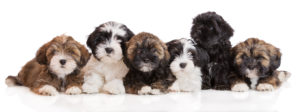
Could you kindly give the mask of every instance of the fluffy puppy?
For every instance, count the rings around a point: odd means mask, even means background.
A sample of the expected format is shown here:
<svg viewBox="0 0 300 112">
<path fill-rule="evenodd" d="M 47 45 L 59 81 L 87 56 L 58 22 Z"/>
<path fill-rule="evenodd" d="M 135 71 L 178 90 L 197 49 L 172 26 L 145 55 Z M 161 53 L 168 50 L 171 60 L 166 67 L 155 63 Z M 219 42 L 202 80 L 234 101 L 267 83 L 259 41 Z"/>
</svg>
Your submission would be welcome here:
<svg viewBox="0 0 300 112">
<path fill-rule="evenodd" d="M 143 32 L 135 36 L 130 39 L 127 43 L 126 48 L 127 48 L 125 56 L 125 62 L 130 69 L 128 73 L 124 79 L 124 83 L 127 93 L 134 94 L 160 94 L 166 92 L 169 86 L 174 82 L 175 78 L 170 72 L 168 68 L 168 62 L 170 58 L 169 51 L 168 53 L 167 47 L 164 42 L 162 42 L 159 38 L 152 34 Z"/>
<path fill-rule="evenodd" d="M 176 80 L 169 89 L 169 90 L 177 92 L 183 91 L 181 92 L 195 92 L 201 90 L 202 80 L 202 73 L 201 69 L 209 62 L 209 57 L 206 51 L 201 48 L 198 48 L 192 40 L 181 38 L 183 39 L 179 39 L 173 40 L 167 43 L 168 49 L 169 52 L 171 57 L 170 60 L 170 67 L 169 67 L 172 73 L 176 78 Z"/>
<path fill-rule="evenodd" d="M 84 79 L 84 83 L 82 87 L 85 93 L 93 93 L 104 92 L 112 94 L 124 94 L 125 90 L 122 79 L 127 74 L 128 70 L 126 66 L 123 61 L 123 52 L 125 48 L 125 44 L 134 34 L 123 24 L 115 22 L 107 22 L 102 24 L 93 31 L 89 36 L 87 42 L 88 47 L 91 49 L 93 54 L 87 64 L 83 70 Z"/>
<path fill-rule="evenodd" d="M 290 76 L 290 73 L 289 73 L 285 71 L 279 71 L 275 70 L 280 66 L 281 57 L 281 53 L 279 49 L 270 44 L 256 38 L 250 38 L 245 41 L 238 44 L 232 49 L 232 55 L 235 72 L 232 77 L 231 82 L 231 90 L 234 91 L 247 91 L 249 88 L 258 90 L 259 91 L 271 91 L 278 87 L 278 86 Z"/>
<path fill-rule="evenodd" d="M 194 18 L 193 23 L 191 30 L 191 35 L 192 39 L 196 42 L 198 47 L 204 48 L 208 53 L 210 58 L 210 60 L 209 64 L 205 67 L 204 68 L 203 80 L 207 80 L 208 83 L 203 83 L 202 88 L 205 89 L 221 89 L 219 90 L 229 89 L 229 85 L 228 82 L 227 77 L 231 70 L 230 63 L 230 53 L 231 45 L 230 38 L 233 34 L 233 30 L 229 24 L 219 15 L 214 12 L 208 12 L 201 14 Z"/>
<path fill-rule="evenodd" d="M 19 73 L 17 77 L 13 76 L 7 77 L 6 82 L 7 86 L 19 85 L 23 85 L 28 87 L 37 94 L 42 95 L 54 95 L 58 93 L 58 91 L 65 91 L 66 94 L 80 94 L 82 90 L 81 89 L 81 85 L 83 82 L 83 78 L 79 74 L 82 68 L 87 62 L 90 56 L 87 49 L 82 45 L 73 39 L 71 36 L 62 35 L 56 37 L 51 41 L 42 46 L 36 53 L 36 57 L 27 63 L 22 69 Z"/>
</svg>

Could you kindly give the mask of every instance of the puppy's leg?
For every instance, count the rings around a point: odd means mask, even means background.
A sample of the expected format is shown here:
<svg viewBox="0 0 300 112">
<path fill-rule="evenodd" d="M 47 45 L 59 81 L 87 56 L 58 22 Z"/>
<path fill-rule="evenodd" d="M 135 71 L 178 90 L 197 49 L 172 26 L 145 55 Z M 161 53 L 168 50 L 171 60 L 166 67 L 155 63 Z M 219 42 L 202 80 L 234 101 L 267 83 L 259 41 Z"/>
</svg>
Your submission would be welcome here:
<svg viewBox="0 0 300 112">
<path fill-rule="evenodd" d="M 82 86 L 83 92 L 91 94 L 92 93 L 99 93 L 104 83 L 104 81 L 103 76 L 102 78 L 99 74 L 93 73 L 88 73 L 90 74 L 85 74 L 84 77 L 84 82 Z"/>
<path fill-rule="evenodd" d="M 81 94 L 82 92 L 81 86 L 83 83 L 83 75 L 76 74 L 72 74 L 68 76 L 67 77 L 66 81 L 67 81 L 66 89 L 65 93 L 71 95 Z"/>
<path fill-rule="evenodd" d="M 175 81 L 172 85 L 173 86 L 169 87 L 169 90 L 172 92 L 180 92 L 180 88 L 178 84 L 178 81 Z"/>
<path fill-rule="evenodd" d="M 122 79 L 115 79 L 113 80 L 112 80 L 108 82 L 103 86 L 103 90 L 109 93 L 114 94 L 125 94 L 125 87 L 124 87 Z"/>
<path fill-rule="evenodd" d="M 273 75 L 275 75 L 275 77 L 278 77 L 279 81 L 282 83 L 286 81 L 287 81 L 287 80 L 291 75 L 291 73 L 287 71 L 281 71 L 275 70 L 277 71 L 274 71 Z"/>
<path fill-rule="evenodd" d="M 52 78 L 49 73 L 43 73 L 43 72 L 38 76 L 40 76 L 36 82 L 34 82 L 30 88 L 31 90 L 32 91 L 37 94 L 46 96 L 50 96 L 57 95 L 59 92 L 58 91 L 61 85 L 60 81 L 56 78 Z"/>
<path fill-rule="evenodd" d="M 232 92 L 233 91 L 240 92 L 244 92 L 249 90 L 249 87 L 244 80 L 243 81 L 241 77 L 240 79 L 234 72 L 231 72 L 228 77 Z"/>
<path fill-rule="evenodd" d="M 54 86 L 50 85 L 42 85 L 39 87 L 35 88 L 31 88 L 32 91 L 37 94 L 47 96 L 53 96 L 58 94 L 58 92 L 56 88 Z"/>
<path fill-rule="evenodd" d="M 273 75 L 265 78 L 260 79 L 258 82 L 258 84 L 256 88 L 258 91 L 272 91 L 276 89 L 280 84 L 280 81 L 278 77 L 275 76 L 277 75 Z"/>
</svg>

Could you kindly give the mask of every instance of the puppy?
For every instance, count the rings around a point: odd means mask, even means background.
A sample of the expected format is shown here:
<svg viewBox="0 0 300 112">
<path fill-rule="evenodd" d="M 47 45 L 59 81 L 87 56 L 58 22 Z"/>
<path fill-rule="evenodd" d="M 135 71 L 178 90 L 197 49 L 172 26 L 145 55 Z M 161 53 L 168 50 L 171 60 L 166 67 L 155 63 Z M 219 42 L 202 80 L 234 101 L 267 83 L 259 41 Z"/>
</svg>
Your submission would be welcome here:
<svg viewBox="0 0 300 112">
<path fill-rule="evenodd" d="M 290 73 L 289 73 L 285 71 L 279 71 L 275 70 L 280 66 L 281 57 L 281 53 L 279 49 L 270 44 L 256 38 L 250 38 L 245 41 L 238 44 L 232 49 L 232 57 L 234 61 L 233 63 L 235 71 L 235 73 L 232 79 L 231 84 L 231 90 L 234 91 L 247 91 L 249 88 L 258 90 L 259 91 L 271 91 L 278 87 L 284 81 L 290 76 Z"/>
<path fill-rule="evenodd" d="M 51 41 L 42 46 L 36 53 L 36 57 L 27 63 L 22 69 L 19 73 L 17 77 L 13 76 L 7 77 L 6 82 L 7 86 L 19 85 L 23 85 L 28 87 L 35 93 L 41 95 L 56 95 L 60 91 L 65 91 L 66 94 L 78 94 L 82 93 L 81 86 L 83 82 L 83 78 L 79 74 L 82 68 L 87 62 L 90 56 L 87 49 L 82 45 L 73 39 L 71 36 L 62 35 L 56 37 Z"/>
<path fill-rule="evenodd" d="M 191 35 L 192 39 L 196 42 L 198 47 L 204 48 L 208 53 L 210 58 L 210 62 L 207 66 L 203 68 L 204 69 L 203 79 L 201 80 L 207 80 L 208 83 L 203 83 L 202 88 L 205 89 L 210 89 L 210 88 L 214 89 L 223 90 L 230 89 L 227 78 L 231 70 L 230 63 L 231 62 L 230 57 L 230 53 L 231 45 L 230 38 L 233 34 L 233 30 L 229 24 L 219 15 L 214 12 L 207 12 L 202 14 L 201 14 L 194 18 L 193 23 L 191 30 Z"/>
<path fill-rule="evenodd" d="M 125 90 L 122 79 L 127 74 L 128 70 L 126 66 L 123 61 L 123 55 L 125 47 L 125 43 L 134 35 L 131 30 L 130 30 L 124 25 L 120 23 L 114 22 L 107 22 L 102 24 L 93 31 L 89 36 L 87 42 L 88 47 L 92 50 L 92 54 L 93 54 L 87 64 L 83 69 L 84 79 L 84 83 L 82 87 L 85 93 L 93 93 L 104 92 L 112 94 L 124 94 Z"/>
<path fill-rule="evenodd" d="M 124 79 L 124 83 L 127 93 L 134 94 L 159 94 L 167 92 L 168 87 L 173 83 L 176 78 L 171 74 L 168 68 L 168 63 L 170 56 L 167 47 L 164 42 L 162 42 L 159 38 L 152 34 L 143 32 L 138 34 L 133 37 L 127 42 L 126 47 L 127 48 L 124 61 L 129 68 L 129 72 Z"/>
<path fill-rule="evenodd" d="M 172 73 L 176 78 L 176 80 L 169 89 L 169 90 L 177 92 L 183 91 L 181 92 L 196 92 L 200 90 L 201 90 L 202 80 L 202 73 L 201 69 L 206 65 L 207 65 L 209 61 L 209 57 L 206 51 L 201 48 L 198 48 L 192 40 L 183 38 L 181 39 L 173 40 L 167 43 L 168 49 L 169 52 L 171 56 L 170 61 L 170 67 L 169 67 Z"/>
</svg>

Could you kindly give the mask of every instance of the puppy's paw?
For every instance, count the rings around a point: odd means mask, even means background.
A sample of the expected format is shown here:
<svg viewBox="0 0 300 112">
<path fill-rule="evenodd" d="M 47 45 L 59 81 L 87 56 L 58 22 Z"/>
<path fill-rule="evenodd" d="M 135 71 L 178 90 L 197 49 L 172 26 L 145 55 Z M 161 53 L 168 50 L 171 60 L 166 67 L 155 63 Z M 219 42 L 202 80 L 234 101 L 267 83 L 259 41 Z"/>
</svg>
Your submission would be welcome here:
<svg viewBox="0 0 300 112">
<path fill-rule="evenodd" d="M 231 89 L 232 91 L 239 92 L 245 92 L 249 90 L 249 88 L 247 84 L 245 83 L 238 83 L 234 85 Z"/>
<path fill-rule="evenodd" d="M 152 89 L 151 92 L 152 95 L 157 95 L 161 94 L 160 90 L 158 89 Z"/>
<path fill-rule="evenodd" d="M 99 89 L 101 89 L 97 86 L 92 84 L 85 83 L 82 85 L 82 89 L 84 93 L 92 94 L 95 93 L 99 93 Z"/>
<path fill-rule="evenodd" d="M 180 92 L 180 89 L 176 82 L 175 81 L 171 87 L 169 87 L 169 91 L 174 92 Z"/>
<path fill-rule="evenodd" d="M 272 91 L 276 89 L 274 88 L 273 85 L 266 83 L 262 83 L 258 85 L 256 89 L 259 91 Z"/>
<path fill-rule="evenodd" d="M 151 93 L 152 90 L 150 86 L 143 86 L 138 92 L 139 95 L 143 95 Z"/>
<path fill-rule="evenodd" d="M 58 92 L 55 87 L 54 87 L 50 85 L 46 85 L 42 86 L 42 87 L 38 89 L 38 94 L 46 96 L 53 96 L 58 94 Z"/>
<path fill-rule="evenodd" d="M 287 71 L 278 71 L 279 73 L 278 74 L 278 78 L 280 81 L 281 82 L 287 81 L 287 80 L 291 75 L 291 73 Z"/>
<path fill-rule="evenodd" d="M 75 95 L 83 93 L 82 92 L 82 91 L 79 87 L 75 86 L 71 86 L 73 87 L 70 87 L 64 92 L 69 95 Z"/>
<path fill-rule="evenodd" d="M 104 85 L 103 89 L 104 91 L 109 93 L 112 94 L 125 94 L 125 88 L 123 84 L 122 80 L 114 80 L 112 81 L 111 81 Z"/>
</svg>

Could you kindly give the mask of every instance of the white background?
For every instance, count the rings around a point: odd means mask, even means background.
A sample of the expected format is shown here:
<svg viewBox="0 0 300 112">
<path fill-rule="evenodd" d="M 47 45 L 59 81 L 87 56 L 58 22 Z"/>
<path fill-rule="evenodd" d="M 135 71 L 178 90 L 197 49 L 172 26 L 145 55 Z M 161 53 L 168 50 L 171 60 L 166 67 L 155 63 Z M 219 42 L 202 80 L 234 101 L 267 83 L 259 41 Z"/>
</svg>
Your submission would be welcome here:
<svg viewBox="0 0 300 112">
<path fill-rule="evenodd" d="M 284 112 L 291 111 L 299 111 L 300 92 L 299 71 L 298 65 L 299 61 L 299 48 L 300 4 L 296 1 L 281 0 L 283 1 L 271 0 L 268 1 L 256 0 L 245 1 L 239 0 L 234 1 L 224 0 L 217 1 L 211 0 L 202 1 L 198 0 L 193 1 L 155 0 L 144 1 L 140 0 L 133 1 L 131 0 L 83 1 L 69 0 L 71 1 L 53 0 L 46 1 L 38 0 L 7 0 L 0 2 L 0 97 L 0 112 L 19 112 L 42 111 L 61 112 L 76 111 L 80 112 L 93 111 L 139 111 L 143 110 L 156 111 L 196 111 L 198 110 L 207 111 L 280 111 Z M 282 88 L 274 92 L 260 92 L 252 91 L 244 93 L 240 93 L 225 91 L 226 92 L 209 90 L 194 94 L 190 93 L 173 94 L 154 96 L 110 95 L 101 94 L 95 95 L 85 95 L 73 96 L 61 95 L 53 97 L 43 97 L 35 95 L 26 88 L 22 87 L 12 88 L 7 88 L 4 82 L 5 78 L 9 75 L 16 75 L 24 64 L 34 57 L 35 53 L 39 47 L 57 35 L 65 34 L 70 35 L 83 44 L 85 44 L 88 35 L 100 24 L 109 21 L 117 21 L 125 24 L 136 34 L 143 31 L 150 32 L 156 35 L 166 42 L 176 38 L 190 38 L 189 35 L 192 23 L 192 19 L 197 15 L 209 11 L 215 11 L 223 17 L 235 30 L 234 36 L 230 39 L 233 45 L 250 37 L 258 37 L 280 48 L 283 54 L 281 67 L 278 69 L 290 71 L 293 74 L 288 83 L 284 84 Z"/>
</svg>

